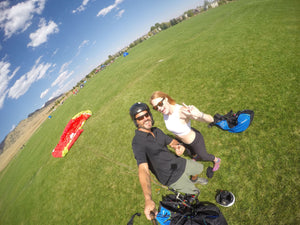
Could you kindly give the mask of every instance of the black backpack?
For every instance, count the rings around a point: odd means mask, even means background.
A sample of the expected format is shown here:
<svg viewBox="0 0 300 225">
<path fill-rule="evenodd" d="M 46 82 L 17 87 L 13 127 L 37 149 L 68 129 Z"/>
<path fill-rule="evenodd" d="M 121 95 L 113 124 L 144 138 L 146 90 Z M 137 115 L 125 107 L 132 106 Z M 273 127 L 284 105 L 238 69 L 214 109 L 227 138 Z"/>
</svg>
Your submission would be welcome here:
<svg viewBox="0 0 300 225">
<path fill-rule="evenodd" d="M 162 225 L 228 225 L 225 218 L 218 207 L 214 204 L 210 202 L 200 202 L 196 196 L 192 195 L 184 195 L 179 194 L 175 195 L 171 194 L 163 196 L 162 201 L 160 201 L 159 210 L 156 220 Z"/>
</svg>

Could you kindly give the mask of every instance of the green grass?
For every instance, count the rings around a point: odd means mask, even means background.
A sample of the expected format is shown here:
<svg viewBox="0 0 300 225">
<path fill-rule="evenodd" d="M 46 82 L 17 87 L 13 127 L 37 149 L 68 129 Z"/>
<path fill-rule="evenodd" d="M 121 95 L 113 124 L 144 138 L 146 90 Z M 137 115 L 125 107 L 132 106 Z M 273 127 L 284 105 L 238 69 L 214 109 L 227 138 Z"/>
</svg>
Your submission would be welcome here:
<svg viewBox="0 0 300 225">
<path fill-rule="evenodd" d="M 233 134 L 214 128 L 209 128 L 204 124 L 193 122 L 192 125 L 203 133 L 208 151 L 223 159 L 220 169 L 206 186 L 201 186 L 200 200 L 214 202 L 215 190 L 220 189 L 228 189 L 236 195 L 236 203 L 230 208 L 221 208 L 229 224 L 300 224 L 299 183 L 299 152 L 300 148 L 299 111 L 300 100 L 299 89 L 299 30 L 299 0 L 239 0 L 201 14 L 164 31 L 130 50 L 126 58 L 121 58 L 91 79 L 77 96 L 72 96 L 52 114 L 52 119 L 45 122 L 0 175 L 0 224 L 30 224 L 34 225 L 55 224 L 126 224 L 134 213 L 140 212 L 143 216 L 135 218 L 135 224 L 150 224 L 143 214 L 144 199 L 137 175 L 137 167 L 131 148 L 131 142 L 135 128 L 129 116 L 129 109 L 132 104 L 138 101 L 148 102 L 151 93 L 156 90 L 167 92 L 179 103 L 193 104 L 206 113 L 226 113 L 230 110 L 252 109 L 256 112 L 253 123 L 247 131 L 239 134 Z M 53 158 L 51 152 L 58 142 L 64 128 L 70 119 L 79 112 L 90 109 L 93 113 L 84 126 L 84 131 L 65 158 Z M 158 206 L 161 196 L 170 192 L 153 183 L 153 197 Z M 164 125 L 162 116 L 154 111 L 155 124 L 169 134 Z M 204 163 L 206 167 L 212 164 Z"/>
</svg>

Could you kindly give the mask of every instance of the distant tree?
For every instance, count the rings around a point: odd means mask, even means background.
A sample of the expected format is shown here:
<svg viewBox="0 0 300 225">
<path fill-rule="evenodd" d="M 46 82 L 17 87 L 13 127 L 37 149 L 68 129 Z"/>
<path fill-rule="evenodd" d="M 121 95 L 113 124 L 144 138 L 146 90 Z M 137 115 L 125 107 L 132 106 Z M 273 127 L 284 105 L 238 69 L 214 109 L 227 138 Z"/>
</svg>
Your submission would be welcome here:
<svg viewBox="0 0 300 225">
<path fill-rule="evenodd" d="M 161 29 L 164 30 L 168 29 L 170 27 L 170 23 L 162 23 L 161 25 Z"/>
<path fill-rule="evenodd" d="M 109 59 L 108 59 L 103 63 L 106 65 L 108 65 L 109 64 L 111 60 Z"/>
<path fill-rule="evenodd" d="M 176 19 L 174 19 L 170 20 L 171 27 L 172 26 L 173 26 L 177 24 L 178 23 Z"/>
<path fill-rule="evenodd" d="M 133 42 L 135 47 L 137 45 L 140 43 L 139 39 L 137 39 Z"/>
<path fill-rule="evenodd" d="M 204 9 L 205 11 L 208 10 L 210 4 L 208 0 L 205 0 L 204 3 Z"/>
<path fill-rule="evenodd" d="M 226 1 L 224 0 L 220 0 L 218 3 L 218 5 L 221 5 L 226 4 Z"/>
<path fill-rule="evenodd" d="M 186 13 L 188 17 L 193 17 L 194 15 L 193 10 L 188 10 Z"/>
</svg>

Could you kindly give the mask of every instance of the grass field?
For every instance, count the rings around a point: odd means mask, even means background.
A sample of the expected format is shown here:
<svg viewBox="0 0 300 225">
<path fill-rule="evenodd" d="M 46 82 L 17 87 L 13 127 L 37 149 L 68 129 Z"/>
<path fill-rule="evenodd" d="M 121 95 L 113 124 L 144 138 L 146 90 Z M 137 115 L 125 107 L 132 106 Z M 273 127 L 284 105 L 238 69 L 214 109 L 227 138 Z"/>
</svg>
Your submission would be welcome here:
<svg viewBox="0 0 300 225">
<path fill-rule="evenodd" d="M 214 128 L 207 128 L 206 124 L 192 122 L 193 126 L 201 131 L 204 136 L 208 151 L 222 159 L 222 166 L 206 186 L 201 186 L 200 200 L 214 202 L 215 191 L 220 188 L 232 191 L 236 197 L 236 203 L 231 207 L 221 209 L 230 225 L 251 224 L 300 224 L 299 167 L 300 134 L 299 119 L 300 101 L 299 72 L 300 2 L 296 0 L 239 0 L 208 11 L 164 31 L 130 50 L 127 57 L 123 57 L 88 81 L 76 96 L 72 96 L 52 114 L 52 119 L 43 123 L 26 145 L 0 174 L 0 224 L 10 225 L 21 224 L 31 225 L 108 224 L 126 224 L 134 213 L 139 212 L 143 215 L 134 220 L 137 225 L 152 224 L 143 216 L 144 202 L 142 191 L 138 180 L 136 163 L 131 148 L 131 142 L 135 128 L 129 116 L 129 109 L 132 104 L 138 101 L 148 102 L 151 93 L 156 90 L 167 92 L 179 103 L 193 104 L 203 111 L 212 115 L 219 113 L 223 114 L 231 110 L 253 109 L 255 113 L 254 121 L 247 131 L 239 134 L 233 134 Z M 51 152 L 58 142 L 65 126 L 72 117 L 79 112 L 90 109 L 93 113 L 84 126 L 84 131 L 65 158 L 53 158 Z M 152 184 L 153 197 L 158 206 L 161 196 L 170 192 L 155 183 Z M 165 128 L 161 114 L 153 112 L 156 126 L 170 134 Z M 206 168 L 211 163 L 204 163 Z"/>
</svg>

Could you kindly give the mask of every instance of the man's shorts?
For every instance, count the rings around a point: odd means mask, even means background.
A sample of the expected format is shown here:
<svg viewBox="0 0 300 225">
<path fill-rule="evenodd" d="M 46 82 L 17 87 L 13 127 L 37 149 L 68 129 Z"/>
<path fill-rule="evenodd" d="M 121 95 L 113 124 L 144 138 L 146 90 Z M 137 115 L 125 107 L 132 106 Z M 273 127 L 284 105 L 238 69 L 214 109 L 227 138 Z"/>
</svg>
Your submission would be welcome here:
<svg viewBox="0 0 300 225">
<path fill-rule="evenodd" d="M 171 188 L 175 189 L 176 191 L 188 194 L 197 194 L 199 193 L 199 189 L 195 187 L 195 184 L 190 180 L 190 176 L 192 176 L 200 174 L 203 170 L 203 165 L 200 163 L 193 160 L 187 160 L 185 170 L 182 176 L 174 183 L 169 186 Z"/>
</svg>

